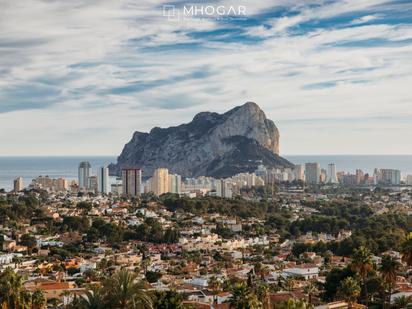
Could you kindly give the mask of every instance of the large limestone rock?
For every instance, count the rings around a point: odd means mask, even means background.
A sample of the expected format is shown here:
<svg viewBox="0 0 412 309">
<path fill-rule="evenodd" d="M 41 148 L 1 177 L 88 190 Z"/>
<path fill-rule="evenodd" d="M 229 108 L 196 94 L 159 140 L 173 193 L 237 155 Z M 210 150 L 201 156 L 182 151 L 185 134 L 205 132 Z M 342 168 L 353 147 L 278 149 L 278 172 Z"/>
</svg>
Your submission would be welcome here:
<svg viewBox="0 0 412 309">
<path fill-rule="evenodd" d="M 130 142 L 126 144 L 116 163 L 110 166 L 111 174 L 119 174 L 122 167 L 142 167 L 144 176 L 150 176 L 157 167 L 166 167 L 172 172 L 187 177 L 204 176 L 227 177 L 240 172 L 251 172 L 260 164 L 271 166 L 281 166 L 288 167 L 293 165 L 279 156 L 279 132 L 274 123 L 266 117 L 264 113 L 257 104 L 249 102 L 222 114 L 204 112 L 197 114 L 190 123 L 168 128 L 153 128 L 149 133 L 135 132 Z"/>
</svg>

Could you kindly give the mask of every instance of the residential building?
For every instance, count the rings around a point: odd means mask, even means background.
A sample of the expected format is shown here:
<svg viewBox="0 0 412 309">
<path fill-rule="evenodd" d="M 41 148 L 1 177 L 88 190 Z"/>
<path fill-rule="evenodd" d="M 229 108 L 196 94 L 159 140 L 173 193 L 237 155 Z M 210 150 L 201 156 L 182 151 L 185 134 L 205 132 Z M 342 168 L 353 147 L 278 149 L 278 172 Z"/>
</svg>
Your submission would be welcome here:
<svg viewBox="0 0 412 309">
<path fill-rule="evenodd" d="M 109 175 L 109 171 L 108 167 L 100 167 L 98 171 L 98 182 L 97 180 L 98 186 L 98 192 L 108 194 L 110 191 Z"/>
<path fill-rule="evenodd" d="M 56 181 L 56 189 L 58 192 L 62 192 L 68 190 L 69 186 L 68 181 L 66 179 L 62 178 L 58 178 Z"/>
<path fill-rule="evenodd" d="M 331 184 L 335 184 L 338 183 L 337 173 L 336 169 L 336 165 L 332 163 L 330 164 L 328 164 L 327 180 L 326 182 Z"/>
<path fill-rule="evenodd" d="M 87 186 L 88 190 L 96 192 L 98 188 L 98 180 L 97 176 L 90 176 L 88 179 L 88 184 Z"/>
<path fill-rule="evenodd" d="M 300 181 L 305 181 L 305 170 L 303 165 L 295 165 L 293 171 L 294 175 L 294 179 Z"/>
<path fill-rule="evenodd" d="M 14 191 L 17 192 L 22 191 L 24 188 L 23 178 L 22 177 L 18 177 L 14 180 L 13 185 L 14 183 Z"/>
<path fill-rule="evenodd" d="M 154 171 L 154 173 L 151 182 L 151 186 L 153 191 L 155 195 L 159 196 L 162 194 L 169 192 L 169 173 L 168 169 L 164 168 L 159 168 Z"/>
<path fill-rule="evenodd" d="M 319 273 L 319 269 L 317 266 L 313 265 L 299 265 L 299 266 L 288 268 L 283 269 L 282 274 L 285 277 L 298 277 L 302 278 L 306 280 L 312 279 L 316 279 L 318 277 Z"/>
<path fill-rule="evenodd" d="M 358 169 L 356 170 L 357 184 L 361 184 L 365 183 L 365 173 L 360 169 Z"/>
<path fill-rule="evenodd" d="M 226 198 L 232 198 L 232 191 L 229 182 L 223 179 L 218 179 L 216 182 L 216 196 Z"/>
<path fill-rule="evenodd" d="M 358 185 L 357 176 L 358 175 L 350 174 L 349 173 L 342 176 L 341 181 L 342 185 L 346 186 L 353 187 Z"/>
<path fill-rule="evenodd" d="M 321 168 L 319 163 L 315 162 L 316 163 L 306 163 L 305 166 L 305 174 L 306 182 L 310 184 L 318 184 L 320 181 Z"/>
<path fill-rule="evenodd" d="M 91 172 L 90 174 L 91 169 L 91 165 L 88 161 L 84 161 L 79 164 L 78 173 L 78 180 L 79 188 L 82 190 L 87 190 L 88 188 L 89 177 L 91 176 Z"/>
<path fill-rule="evenodd" d="M 177 193 L 177 194 L 181 193 L 181 176 L 177 174 L 169 174 L 169 189 L 168 191 L 172 193 Z"/>
<path fill-rule="evenodd" d="M 374 176 L 375 182 L 376 184 L 389 185 L 400 185 L 401 178 L 401 174 L 400 170 L 392 169 L 375 169 Z"/>
<path fill-rule="evenodd" d="M 142 173 L 140 169 L 132 168 L 127 168 L 122 170 L 122 179 L 123 187 L 122 185 L 123 193 L 124 195 L 135 196 L 137 196 L 141 194 L 141 179 Z"/>
</svg>

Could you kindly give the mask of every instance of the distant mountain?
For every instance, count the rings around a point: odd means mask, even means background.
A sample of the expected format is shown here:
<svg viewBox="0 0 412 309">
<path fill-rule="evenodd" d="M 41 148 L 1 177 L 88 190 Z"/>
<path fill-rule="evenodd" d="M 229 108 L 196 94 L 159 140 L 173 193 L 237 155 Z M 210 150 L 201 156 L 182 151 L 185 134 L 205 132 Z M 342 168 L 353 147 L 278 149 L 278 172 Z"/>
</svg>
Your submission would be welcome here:
<svg viewBox="0 0 412 309">
<path fill-rule="evenodd" d="M 292 163 L 279 156 L 279 132 L 273 121 L 268 119 L 258 105 L 252 102 L 248 102 L 241 106 L 236 107 L 223 114 L 208 112 L 202 112 L 196 115 L 191 122 L 174 127 L 164 128 L 155 127 L 149 133 L 135 132 L 132 138 L 125 146 L 116 163 L 109 166 L 111 174 L 120 174 L 121 168 L 126 167 L 137 167 L 142 169 L 145 176 L 151 176 L 155 168 L 166 167 L 172 172 L 187 177 L 205 176 L 222 177 L 228 177 L 241 172 L 250 172 L 255 170 L 259 164 L 272 167 L 292 167 Z"/>
</svg>

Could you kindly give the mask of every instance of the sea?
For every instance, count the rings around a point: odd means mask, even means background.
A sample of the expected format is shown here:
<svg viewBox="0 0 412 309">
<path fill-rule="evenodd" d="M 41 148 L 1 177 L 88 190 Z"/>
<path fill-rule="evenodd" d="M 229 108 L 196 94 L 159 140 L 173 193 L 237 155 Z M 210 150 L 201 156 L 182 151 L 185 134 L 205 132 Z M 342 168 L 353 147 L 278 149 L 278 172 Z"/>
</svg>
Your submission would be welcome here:
<svg viewBox="0 0 412 309">
<path fill-rule="evenodd" d="M 90 161 L 93 173 L 97 173 L 97 168 L 116 162 L 116 156 L 75 156 L 65 157 L 61 156 L 57 157 L 0 157 L 0 187 L 8 191 L 12 189 L 13 185 L 13 180 L 17 177 L 23 177 L 24 185 L 28 186 L 32 180 L 38 176 L 48 176 L 52 178 L 56 178 L 63 177 L 69 180 L 77 179 L 78 166 L 81 161 Z M 285 155 L 284 157 L 295 164 L 303 164 L 309 162 L 319 162 L 322 168 L 327 168 L 328 163 L 335 163 L 338 171 L 355 172 L 356 169 L 361 169 L 365 172 L 372 173 L 375 168 L 381 168 L 400 169 L 404 178 L 408 174 L 412 174 L 412 155 Z"/>
<path fill-rule="evenodd" d="M 116 156 L 59 156 L 49 157 L 45 156 L 21 157 L 12 157 L 0 156 L 0 188 L 4 188 L 7 192 L 13 188 L 13 180 L 17 177 L 23 177 L 24 186 L 28 186 L 31 182 L 31 180 L 39 176 L 48 176 L 52 178 L 57 178 L 62 177 L 70 181 L 78 178 L 78 167 L 80 162 L 85 161 L 89 161 L 91 165 L 93 174 L 96 174 L 99 167 L 108 165 L 116 162 Z"/>
</svg>

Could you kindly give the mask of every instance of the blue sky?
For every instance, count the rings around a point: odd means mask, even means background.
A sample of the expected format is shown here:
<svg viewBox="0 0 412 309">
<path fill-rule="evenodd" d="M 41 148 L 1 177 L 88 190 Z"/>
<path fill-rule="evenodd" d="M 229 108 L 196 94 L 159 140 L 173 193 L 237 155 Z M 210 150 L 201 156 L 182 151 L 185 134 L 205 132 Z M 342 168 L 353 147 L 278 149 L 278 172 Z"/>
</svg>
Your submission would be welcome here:
<svg viewBox="0 0 412 309">
<path fill-rule="evenodd" d="M 165 2 L 153 0 L 142 1 L 126 0 L 19 1 L 5 0 L 0 2 L 0 125 L 1 155 L 117 155 L 136 130 L 147 131 L 156 126 L 166 127 L 190 121 L 196 113 L 207 110 L 221 112 L 248 101 L 255 101 L 280 128 L 282 154 L 412 154 L 412 1 L 359 0 L 345 1 L 308 1 L 278 0 Z M 174 4 L 178 11 L 193 3 L 200 5 L 246 7 L 246 16 L 198 16 L 176 19 L 163 16 L 163 4 Z"/>
</svg>

